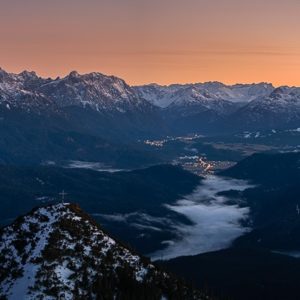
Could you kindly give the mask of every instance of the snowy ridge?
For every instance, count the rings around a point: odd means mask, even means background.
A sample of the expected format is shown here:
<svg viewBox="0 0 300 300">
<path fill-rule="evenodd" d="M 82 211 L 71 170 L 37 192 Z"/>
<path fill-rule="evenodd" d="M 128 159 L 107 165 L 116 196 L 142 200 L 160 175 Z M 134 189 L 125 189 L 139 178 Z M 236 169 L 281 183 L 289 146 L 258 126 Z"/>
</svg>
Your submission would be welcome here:
<svg viewBox="0 0 300 300">
<path fill-rule="evenodd" d="M 134 89 L 127 85 L 124 80 L 113 76 L 107 76 L 100 73 L 93 73 L 81 75 L 75 71 L 63 78 L 50 79 L 44 79 L 39 77 L 33 72 L 29 72 L 25 71 L 19 74 L 8 73 L 0 68 L 0 104 L 5 105 L 8 109 L 15 107 L 25 109 L 36 108 L 43 109 L 50 106 L 57 107 L 67 107 L 72 106 L 89 107 L 97 111 L 111 111 L 121 113 L 134 110 L 140 110 L 151 109 L 152 105 L 145 100 L 138 97 Z"/>
<path fill-rule="evenodd" d="M 290 87 L 284 86 L 275 89 L 271 94 L 262 98 L 251 101 L 250 103 L 243 107 L 237 112 L 239 116 L 237 119 L 243 119 L 245 122 L 255 124 L 265 123 L 276 128 L 280 123 L 289 124 L 291 128 L 298 125 L 300 121 L 300 88 L 296 87 Z"/>
<path fill-rule="evenodd" d="M 174 291 L 178 293 L 179 299 L 208 299 L 199 292 L 190 290 L 169 274 L 159 270 L 147 260 L 134 253 L 109 236 L 87 215 L 76 205 L 69 204 L 57 204 L 36 209 L 27 215 L 19 218 L 11 225 L 4 228 L 0 231 L 0 296 L 10 299 L 78 299 L 117 299 L 129 296 L 125 293 L 133 293 L 142 298 L 144 294 L 153 293 L 153 299 L 170 298 Z"/>
<path fill-rule="evenodd" d="M 197 121 L 202 129 L 208 123 L 216 124 L 218 128 L 226 127 L 230 130 L 235 130 L 241 126 L 245 129 L 293 128 L 300 125 L 300 88 L 284 86 L 276 88 L 268 83 L 227 85 L 219 82 L 207 82 L 203 83 L 163 86 L 154 84 L 135 87 L 139 95 L 154 105 L 158 106 L 164 113 L 167 118 L 173 118 L 175 123 L 182 118 L 184 118 L 184 124 L 188 124 L 186 118 L 190 117 L 191 123 L 189 131 L 198 130 Z M 205 118 L 204 124 L 200 122 Z"/>
<path fill-rule="evenodd" d="M 291 110 L 291 113 L 293 109 L 300 110 L 300 88 L 296 87 L 291 87 L 283 86 L 285 87 L 280 87 L 276 89 L 269 95 L 259 100 L 254 101 L 249 104 L 249 106 L 253 107 L 262 106 L 269 107 L 269 110 L 273 110 L 277 111 L 279 110 L 284 111 Z"/>
<path fill-rule="evenodd" d="M 4 105 L 7 109 L 16 108 L 21 108 L 27 111 L 44 109 L 48 109 L 54 106 L 54 103 L 45 95 L 35 89 L 42 84 L 47 82 L 48 80 L 40 78 L 33 72 L 25 71 L 19 74 L 13 74 L 5 72 L 4 70 L 0 68 L 0 104 Z"/>
<path fill-rule="evenodd" d="M 75 70 L 67 76 L 61 79 L 54 80 L 40 87 L 39 90 L 40 91 L 52 99 L 58 105 L 62 107 L 77 105 L 85 107 L 88 106 L 98 111 L 104 110 L 107 111 L 117 111 L 121 113 L 132 110 L 143 109 L 143 107 L 150 106 L 150 104 L 144 100 L 140 99 L 132 88 L 127 85 L 122 79 L 112 76 L 108 76 L 98 73 L 93 73 L 82 75 L 78 74 Z"/>
<path fill-rule="evenodd" d="M 270 94 L 274 89 L 272 85 L 267 83 L 251 84 L 244 84 L 228 85 L 218 82 L 205 82 L 207 83 L 186 84 L 178 85 L 180 84 L 166 86 L 162 86 L 155 84 L 135 87 L 141 97 L 145 98 L 146 100 L 159 107 L 164 108 L 171 106 L 178 106 L 192 103 L 196 104 L 205 101 L 227 101 L 235 103 L 240 103 L 238 102 L 246 103 L 256 99 Z"/>
<path fill-rule="evenodd" d="M 85 110 L 88 119 L 90 110 L 108 118 L 116 125 L 121 118 L 128 123 L 146 130 L 161 134 L 162 128 L 167 131 L 177 130 L 177 126 L 182 119 L 188 132 L 197 132 L 206 126 L 210 128 L 218 127 L 221 131 L 224 126 L 231 131 L 241 124 L 247 129 L 260 128 L 293 128 L 300 125 L 300 88 L 283 86 L 278 88 L 273 87 L 271 83 L 244 84 L 226 85 L 219 82 L 211 82 L 188 84 L 174 84 L 167 86 L 152 84 L 141 86 L 130 86 L 123 80 L 117 77 L 94 72 L 82 75 L 75 71 L 62 78 L 50 79 L 45 79 L 38 76 L 33 72 L 25 71 L 19 74 L 12 74 L 0 69 L 0 112 L 5 112 L 17 109 L 27 112 L 50 113 L 59 113 L 59 116 L 66 116 L 66 120 L 72 120 L 79 108 Z M 156 124 L 166 125 L 161 127 Z M 87 128 L 93 125 L 88 124 Z"/>
</svg>

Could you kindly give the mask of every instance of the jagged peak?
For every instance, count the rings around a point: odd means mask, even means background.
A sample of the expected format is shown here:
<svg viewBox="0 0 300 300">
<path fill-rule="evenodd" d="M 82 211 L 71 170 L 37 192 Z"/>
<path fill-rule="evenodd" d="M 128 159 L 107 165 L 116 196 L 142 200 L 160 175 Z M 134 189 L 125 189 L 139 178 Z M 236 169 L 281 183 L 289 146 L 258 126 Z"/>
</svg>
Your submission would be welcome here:
<svg viewBox="0 0 300 300">
<path fill-rule="evenodd" d="M 74 70 L 70 72 L 68 76 L 67 74 L 67 77 L 72 78 L 76 78 L 80 77 L 80 74 L 76 71 Z"/>
<path fill-rule="evenodd" d="M 27 78 L 38 78 L 38 77 L 35 71 L 29 71 L 25 70 L 21 72 L 17 75 Z"/>
<path fill-rule="evenodd" d="M 0 67 L 0 80 L 5 80 L 3 79 L 9 78 L 10 74 L 5 71 L 5 70 Z"/>
<path fill-rule="evenodd" d="M 282 86 L 275 88 L 273 92 L 274 94 L 277 93 L 284 93 L 289 91 L 290 89 L 290 87 L 286 86 Z"/>
<path fill-rule="evenodd" d="M 300 95 L 300 88 L 298 87 L 281 86 L 276 88 L 275 88 L 271 94 L 270 93 L 270 98 L 280 98 L 287 97 L 291 98 L 296 97 L 297 99 Z"/>
</svg>

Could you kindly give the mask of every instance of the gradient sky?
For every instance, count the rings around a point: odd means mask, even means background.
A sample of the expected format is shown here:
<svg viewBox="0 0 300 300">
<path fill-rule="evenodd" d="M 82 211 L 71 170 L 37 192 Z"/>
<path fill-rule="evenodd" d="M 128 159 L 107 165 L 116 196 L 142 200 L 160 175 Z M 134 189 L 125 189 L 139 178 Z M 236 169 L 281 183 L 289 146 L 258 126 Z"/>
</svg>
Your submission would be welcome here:
<svg viewBox="0 0 300 300">
<path fill-rule="evenodd" d="M 161 84 L 210 81 L 221 81 L 226 83 L 267 81 L 279 85 L 300 85 L 300 0 L 146 0 L 0 0 L 0 66 L 10 72 L 18 72 L 25 69 L 37 71 L 40 75 L 53 77 L 65 75 L 72 70 L 77 70 L 81 73 L 97 71 L 122 77 L 130 84 L 138 84 L 156 82 Z"/>
</svg>

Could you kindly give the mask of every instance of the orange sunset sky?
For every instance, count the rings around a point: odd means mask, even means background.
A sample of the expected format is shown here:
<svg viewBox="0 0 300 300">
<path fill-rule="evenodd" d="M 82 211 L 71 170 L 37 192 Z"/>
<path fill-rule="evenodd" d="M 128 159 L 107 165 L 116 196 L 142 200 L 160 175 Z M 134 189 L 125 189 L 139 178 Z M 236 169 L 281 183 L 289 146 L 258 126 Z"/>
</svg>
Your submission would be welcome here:
<svg viewBox="0 0 300 300">
<path fill-rule="evenodd" d="M 300 85 L 300 0 L 294 0 L 156 0 L 53 0 L 49 1 L 39 0 L 0 0 L 0 66 L 10 72 L 19 72 L 25 69 L 34 70 L 42 76 L 62 76 L 74 70 L 84 73 L 94 71 L 116 75 L 123 78 L 130 84 L 140 84 L 154 82 L 163 84 L 210 81 L 220 81 L 227 83 L 268 81 L 278 85 Z"/>
</svg>

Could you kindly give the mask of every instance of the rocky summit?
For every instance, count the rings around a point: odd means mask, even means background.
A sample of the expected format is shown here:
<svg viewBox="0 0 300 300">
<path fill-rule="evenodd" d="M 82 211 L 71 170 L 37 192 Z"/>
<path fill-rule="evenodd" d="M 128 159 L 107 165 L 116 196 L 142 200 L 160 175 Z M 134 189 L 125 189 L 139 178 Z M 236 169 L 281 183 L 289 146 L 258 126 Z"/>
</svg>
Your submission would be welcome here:
<svg viewBox="0 0 300 300">
<path fill-rule="evenodd" d="M 10 225 L 1 229 L 0 236 L 0 299 L 122 299 L 210 299 L 202 293 L 189 288 L 182 282 L 169 273 L 160 270 L 147 259 L 142 257 L 105 233 L 93 219 L 80 209 L 78 205 L 63 203 L 38 208 L 19 218 Z"/>
</svg>

